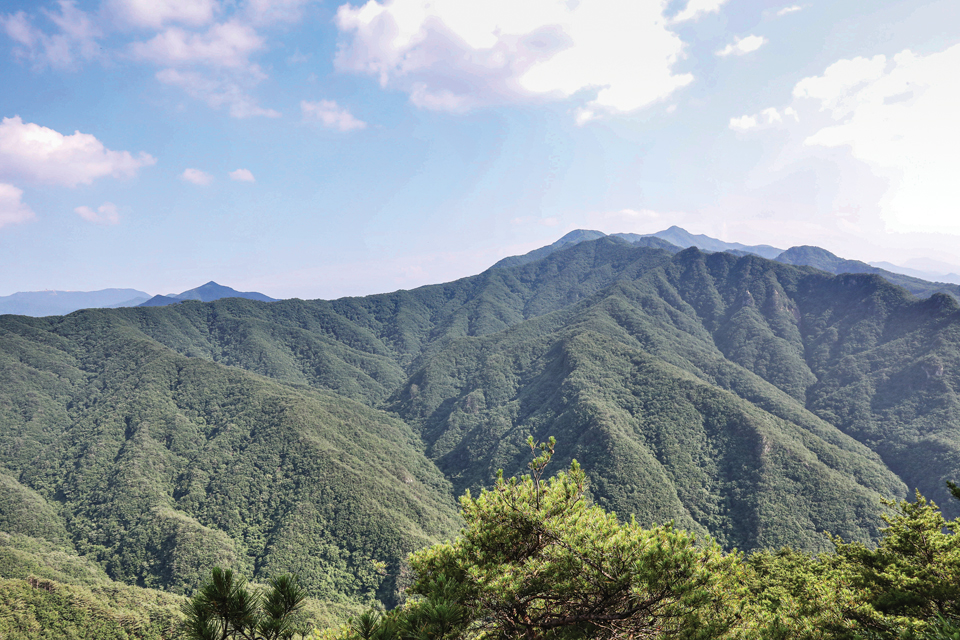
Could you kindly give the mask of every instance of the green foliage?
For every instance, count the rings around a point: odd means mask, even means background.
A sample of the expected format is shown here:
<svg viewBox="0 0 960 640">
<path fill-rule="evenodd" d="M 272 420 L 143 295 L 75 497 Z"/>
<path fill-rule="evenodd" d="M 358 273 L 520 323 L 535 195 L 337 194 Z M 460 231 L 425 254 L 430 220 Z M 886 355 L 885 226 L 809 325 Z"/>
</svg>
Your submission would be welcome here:
<svg viewBox="0 0 960 640">
<path fill-rule="evenodd" d="M 242 576 L 235 576 L 232 570 L 225 570 L 215 567 L 209 581 L 202 585 L 198 592 L 183 608 L 186 618 L 187 637 L 193 640 L 289 640 L 297 630 L 295 624 L 295 614 L 303 608 L 307 594 L 299 585 L 295 577 L 287 575 L 277 576 L 269 581 L 268 590 L 262 594 L 248 589 Z"/>
<path fill-rule="evenodd" d="M 112 583 L 96 586 L 85 586 L 65 584 L 34 576 L 23 579 L 0 579 L 0 637 L 21 640 L 172 640 L 180 637 L 179 629 L 182 619 L 179 609 L 180 598 L 171 594 Z"/>
<path fill-rule="evenodd" d="M 716 638 L 734 624 L 736 594 L 726 587 L 734 580 L 738 556 L 724 556 L 712 541 L 697 547 L 692 536 L 669 525 L 645 530 L 634 521 L 624 523 L 585 500 L 586 477 L 575 461 L 568 472 L 543 481 L 540 476 L 553 454 L 554 441 L 539 447 L 540 454 L 530 465 L 532 475 L 506 480 L 500 474 L 492 491 L 482 491 L 476 500 L 468 494 L 460 501 L 466 527 L 457 539 L 414 554 L 410 561 L 418 576 L 410 592 L 428 597 L 439 591 L 453 594 L 453 602 L 471 611 L 471 625 L 498 638 L 610 638 L 661 635 L 665 637 Z"/>
<path fill-rule="evenodd" d="M 123 582 L 190 594 L 216 564 L 261 580 L 296 572 L 309 592 L 341 617 L 368 603 L 399 603 L 404 556 L 458 530 L 453 496 L 483 486 L 499 467 L 511 476 L 525 469 L 527 434 L 561 437 L 556 461 L 565 467 L 576 457 L 588 470 L 589 497 L 597 506 L 648 525 L 669 521 L 731 549 L 778 548 L 826 552 L 832 547 L 823 532 L 868 545 L 881 536 L 880 499 L 907 497 L 909 486 L 943 504 L 946 517 L 958 515 L 943 481 L 960 475 L 960 309 L 942 294 L 921 301 L 874 275 L 831 275 L 747 256 L 685 250 L 675 254 L 604 237 L 450 283 L 368 297 L 266 304 L 238 299 L 146 309 L 86 310 L 60 318 L 0 317 L 0 529 L 48 541 Z"/>
</svg>

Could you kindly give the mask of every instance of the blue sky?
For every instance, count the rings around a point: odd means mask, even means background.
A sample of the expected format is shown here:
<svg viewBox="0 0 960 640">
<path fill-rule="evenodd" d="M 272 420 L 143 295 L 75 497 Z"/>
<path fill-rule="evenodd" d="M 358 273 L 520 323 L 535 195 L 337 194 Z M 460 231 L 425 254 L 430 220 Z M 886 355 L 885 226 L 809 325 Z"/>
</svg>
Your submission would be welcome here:
<svg viewBox="0 0 960 640">
<path fill-rule="evenodd" d="M 26 290 L 131 287 L 154 293 L 180 292 L 210 280 L 278 297 L 327 298 L 408 288 L 478 273 L 500 258 L 543 246 L 576 227 L 647 234 L 675 225 L 730 241 L 790 246 L 815 243 L 848 258 L 939 268 L 959 264 L 960 208 L 955 185 L 960 169 L 960 7 L 955 0 L 760 2 L 737 0 L 488 0 L 482 3 L 448 0 L 353 3 L 300 0 L 0 0 L 0 296 Z"/>
</svg>

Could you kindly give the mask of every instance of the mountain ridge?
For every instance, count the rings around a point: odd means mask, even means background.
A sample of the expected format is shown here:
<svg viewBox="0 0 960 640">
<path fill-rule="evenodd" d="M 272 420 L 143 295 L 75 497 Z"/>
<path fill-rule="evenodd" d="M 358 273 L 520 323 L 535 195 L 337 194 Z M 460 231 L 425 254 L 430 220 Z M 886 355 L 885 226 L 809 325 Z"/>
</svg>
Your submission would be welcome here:
<svg viewBox="0 0 960 640">
<path fill-rule="evenodd" d="M 312 593 L 340 602 L 395 602 L 403 553 L 455 530 L 454 495 L 490 484 L 495 472 L 522 473 L 528 458 L 526 435 L 558 437 L 557 463 L 578 459 L 588 474 L 591 497 L 600 505 L 646 524 L 668 520 L 744 551 L 787 545 L 814 551 L 831 548 L 823 531 L 868 544 L 879 535 L 881 499 L 905 498 L 915 487 L 950 510 L 944 482 L 960 473 L 960 305 L 943 293 L 921 300 L 876 274 L 835 274 L 749 255 L 633 245 L 624 238 L 603 236 L 566 244 L 525 263 L 497 267 L 456 281 L 364 297 L 266 302 L 236 298 L 167 306 L 80 311 L 65 317 L 3 316 L 0 326 L 0 489 L 36 501 L 50 534 L 95 559 L 114 580 L 187 592 L 214 559 L 262 579 L 286 569 L 305 573 Z M 0 521 L 34 535 L 20 511 L 8 510 Z M 385 575 L 370 573 L 371 560 L 385 563 Z M 430 496 L 426 508 L 414 496 Z"/>
<path fill-rule="evenodd" d="M 147 307 L 165 306 L 190 301 L 211 302 L 223 298 L 240 298 L 256 300 L 266 302 L 275 302 L 275 299 L 258 292 L 240 292 L 229 287 L 220 285 L 212 280 L 203 285 L 177 294 L 156 295 L 136 306 Z"/>
</svg>

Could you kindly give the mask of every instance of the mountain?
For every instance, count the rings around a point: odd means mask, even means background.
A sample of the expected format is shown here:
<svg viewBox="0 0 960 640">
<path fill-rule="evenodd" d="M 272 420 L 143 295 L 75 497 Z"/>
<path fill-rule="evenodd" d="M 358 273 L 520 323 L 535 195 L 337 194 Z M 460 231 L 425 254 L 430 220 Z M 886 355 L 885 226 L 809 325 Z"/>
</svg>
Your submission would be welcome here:
<svg viewBox="0 0 960 640">
<path fill-rule="evenodd" d="M 870 266 L 877 267 L 887 271 L 931 282 L 942 282 L 960 285 L 960 274 L 949 270 L 953 266 L 940 263 L 936 266 L 942 266 L 947 268 L 938 271 L 922 270 L 893 264 L 885 261 L 871 262 Z"/>
<path fill-rule="evenodd" d="M 783 251 L 767 245 L 751 246 L 724 242 L 705 235 L 694 235 L 679 227 L 673 226 L 668 229 L 652 234 L 616 233 L 609 236 L 601 231 L 578 229 L 568 233 L 552 244 L 536 249 L 521 256 L 512 256 L 501 260 L 495 264 L 494 268 L 517 266 L 538 260 L 566 246 L 603 237 L 618 238 L 636 246 L 664 249 L 675 253 L 683 248 L 694 246 L 707 251 L 723 251 L 738 252 L 742 255 L 753 254 L 772 259 Z"/>
<path fill-rule="evenodd" d="M 124 306 L 136 306 L 150 298 L 149 294 L 135 289 L 106 289 L 92 292 L 68 291 L 54 291 L 20 292 L 6 296 L 0 296 L 0 314 L 12 314 L 38 317 L 58 315 L 64 315 L 83 308 L 112 308 Z"/>
<path fill-rule="evenodd" d="M 906 498 L 916 488 L 954 513 L 944 481 L 960 477 L 960 304 L 945 294 L 919 299 L 876 274 L 836 274 L 750 255 L 638 246 L 620 237 L 604 236 L 561 245 L 543 256 L 455 281 L 381 295 L 331 300 L 263 302 L 233 297 L 207 303 L 81 311 L 62 318 L 0 317 L 0 530 L 45 539 L 91 560 L 115 581 L 188 593 L 214 562 L 236 567 L 258 580 L 286 571 L 301 573 L 313 595 L 333 603 L 395 602 L 406 552 L 452 534 L 458 526 L 454 496 L 490 484 L 498 468 L 508 475 L 524 472 L 529 455 L 525 437 L 557 436 L 556 468 L 576 458 L 588 473 L 590 496 L 604 507 L 646 523 L 669 521 L 743 550 L 789 545 L 811 551 L 833 548 L 823 531 L 868 543 L 879 536 L 881 498 Z"/>
<path fill-rule="evenodd" d="M 177 294 L 157 295 L 137 305 L 129 305 L 149 307 L 165 306 L 189 300 L 205 302 L 211 302 L 223 298 L 241 298 L 273 303 L 276 300 L 258 292 L 240 292 L 211 281 L 199 287 Z"/>
<path fill-rule="evenodd" d="M 569 233 L 556 242 L 523 255 L 504 258 L 493 266 L 498 268 L 522 265 L 541 259 L 566 246 L 603 237 L 618 238 L 636 246 L 659 248 L 676 253 L 682 248 L 696 247 L 707 252 L 725 252 L 737 256 L 757 255 L 780 262 L 797 266 L 810 266 L 833 274 L 850 273 L 877 274 L 892 283 L 903 287 L 916 296 L 927 297 L 936 293 L 946 293 L 960 299 L 960 285 L 951 283 L 948 277 L 946 282 L 936 282 L 913 276 L 900 267 L 889 270 L 859 261 L 843 259 L 820 247 L 808 246 L 798 246 L 784 251 L 768 245 L 749 246 L 738 243 L 729 243 L 701 234 L 694 235 L 679 227 L 673 226 L 666 230 L 651 234 L 618 233 L 607 236 L 601 232 L 590 230 L 576 230 Z"/>
<path fill-rule="evenodd" d="M 738 251 L 761 256 L 770 259 L 776 258 L 783 250 L 767 245 L 759 245 L 753 246 L 726 242 L 701 234 L 694 235 L 677 226 L 672 226 L 668 229 L 646 236 L 638 236 L 634 234 L 616 234 L 632 242 L 637 239 L 651 235 L 667 241 L 674 245 L 683 248 L 696 247 L 702 250 L 714 252 L 719 251 Z"/>
<path fill-rule="evenodd" d="M 552 244 L 533 250 L 521 256 L 513 256 L 502 259 L 493 265 L 493 268 L 501 268 L 518 266 L 538 260 L 547 256 L 557 250 L 566 246 L 586 241 L 593 240 L 607 236 L 603 232 L 592 230 L 577 229 L 568 233 Z"/>
<path fill-rule="evenodd" d="M 932 282 L 890 271 L 860 261 L 843 259 L 822 248 L 813 246 L 798 246 L 790 248 L 775 258 L 777 262 L 801 266 L 810 266 L 833 274 L 854 273 L 875 274 L 892 283 L 903 287 L 918 297 L 928 297 L 936 293 L 945 293 L 960 299 L 960 285 L 938 282 Z"/>
</svg>

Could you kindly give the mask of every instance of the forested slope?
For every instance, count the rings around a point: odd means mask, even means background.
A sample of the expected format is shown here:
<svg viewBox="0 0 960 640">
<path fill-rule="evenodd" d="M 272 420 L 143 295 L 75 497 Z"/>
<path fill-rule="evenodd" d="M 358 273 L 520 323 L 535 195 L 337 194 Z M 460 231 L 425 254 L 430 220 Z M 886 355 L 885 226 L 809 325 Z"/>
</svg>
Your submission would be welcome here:
<svg viewBox="0 0 960 640">
<path fill-rule="evenodd" d="M 607 237 L 559 248 L 542 259 L 502 265 L 461 281 L 360 298 L 266 303 L 237 299 L 149 308 L 84 311 L 60 318 L 0 317 L 0 529 L 62 541 L 98 562 L 113 579 L 188 592 L 213 563 L 232 564 L 259 579 L 290 570 L 303 574 L 312 594 L 332 600 L 392 599 L 402 556 L 457 529 L 453 498 L 465 489 L 488 485 L 500 466 L 510 475 L 523 469 L 526 435 L 558 437 L 558 462 L 578 458 L 590 474 L 590 491 L 600 505 L 648 523 L 671 519 L 700 533 L 709 532 L 727 547 L 755 548 L 788 544 L 812 550 L 828 546 L 824 531 L 863 541 L 877 537 L 881 497 L 905 497 L 916 487 L 951 510 L 943 480 L 960 477 L 959 379 L 960 308 L 945 294 L 922 300 L 874 275 L 834 275 L 750 256 L 633 246 L 621 239 Z M 38 518 L 31 520 L 11 505 L 28 503 Z"/>
</svg>

